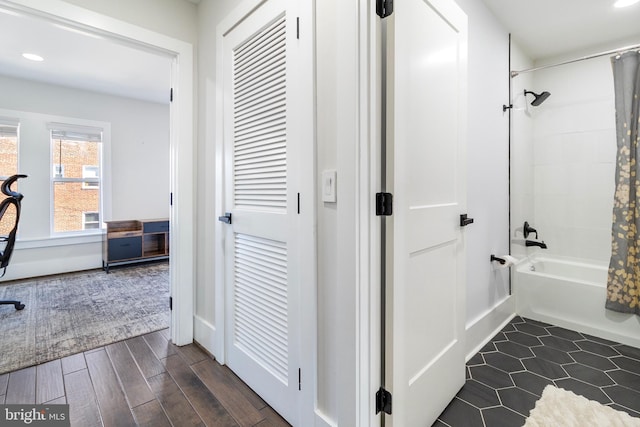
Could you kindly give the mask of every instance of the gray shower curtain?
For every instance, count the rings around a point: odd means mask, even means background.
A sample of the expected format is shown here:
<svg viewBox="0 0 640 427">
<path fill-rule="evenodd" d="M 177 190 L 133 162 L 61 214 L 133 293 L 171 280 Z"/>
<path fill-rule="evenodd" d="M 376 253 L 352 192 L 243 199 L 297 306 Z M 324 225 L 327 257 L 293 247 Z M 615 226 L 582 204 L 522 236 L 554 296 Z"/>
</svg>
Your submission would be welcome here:
<svg viewBox="0 0 640 427">
<path fill-rule="evenodd" d="M 613 212 L 612 241 L 612 253 L 608 273 L 606 308 L 619 312 L 640 314 L 640 205 L 640 187 L 639 142 L 638 137 L 640 98 L 640 53 L 633 51 L 612 58 L 614 78 L 617 141 L 616 183 Z"/>
</svg>

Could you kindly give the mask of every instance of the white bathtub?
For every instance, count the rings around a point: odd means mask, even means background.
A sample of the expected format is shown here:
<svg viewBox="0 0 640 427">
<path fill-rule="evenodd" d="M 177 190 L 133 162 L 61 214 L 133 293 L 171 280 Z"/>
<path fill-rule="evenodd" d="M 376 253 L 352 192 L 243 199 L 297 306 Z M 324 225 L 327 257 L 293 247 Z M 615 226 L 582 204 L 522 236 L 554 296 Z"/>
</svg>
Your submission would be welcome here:
<svg viewBox="0 0 640 427">
<path fill-rule="evenodd" d="M 517 313 L 521 316 L 545 322 L 640 348 L 640 316 L 612 312 L 604 308 L 606 297 L 607 265 L 597 265 L 585 262 L 558 260 L 550 258 L 537 257 L 518 264 L 515 270 L 513 285 Z"/>
</svg>

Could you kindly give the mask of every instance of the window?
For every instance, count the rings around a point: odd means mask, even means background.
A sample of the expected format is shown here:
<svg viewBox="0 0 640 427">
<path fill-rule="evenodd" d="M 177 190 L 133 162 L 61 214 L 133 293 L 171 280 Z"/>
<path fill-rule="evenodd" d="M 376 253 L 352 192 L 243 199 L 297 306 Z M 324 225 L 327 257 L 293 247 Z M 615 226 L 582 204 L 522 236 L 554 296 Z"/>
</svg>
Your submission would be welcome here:
<svg viewBox="0 0 640 427">
<path fill-rule="evenodd" d="M 99 212 L 84 212 L 83 215 L 83 229 L 96 229 L 100 228 L 99 217 Z"/>
<path fill-rule="evenodd" d="M 102 201 L 101 200 L 101 169 L 102 133 L 101 129 L 63 124 L 50 124 L 51 133 L 52 163 L 52 225 L 53 233 L 59 233 L 82 232 L 101 228 L 100 223 Z M 88 189 L 95 191 L 84 191 Z"/>
<path fill-rule="evenodd" d="M 82 187 L 84 189 L 99 189 L 99 167 L 90 165 L 83 165 L 83 169 L 82 174 L 84 179 Z"/>
<path fill-rule="evenodd" d="M 0 185 L 10 176 L 18 173 L 18 120 L 0 118 Z M 15 213 L 11 208 L 4 215 L 0 224 L 0 235 L 7 235 L 13 226 L 15 221 Z M 0 201 L 6 199 L 5 195 L 0 193 Z M 15 190 L 18 184 L 16 183 L 11 187 Z"/>
<path fill-rule="evenodd" d="M 60 164 L 54 164 L 53 167 L 53 174 L 54 178 L 63 178 L 64 176 L 64 166 Z"/>
</svg>

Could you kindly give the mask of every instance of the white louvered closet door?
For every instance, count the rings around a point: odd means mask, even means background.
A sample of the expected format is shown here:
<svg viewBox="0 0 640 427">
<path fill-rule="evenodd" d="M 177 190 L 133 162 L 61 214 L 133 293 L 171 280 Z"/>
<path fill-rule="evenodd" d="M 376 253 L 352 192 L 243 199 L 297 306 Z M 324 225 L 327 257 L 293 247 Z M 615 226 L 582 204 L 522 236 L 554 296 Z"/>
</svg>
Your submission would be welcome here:
<svg viewBox="0 0 640 427">
<path fill-rule="evenodd" d="M 224 38 L 224 116 L 226 188 L 225 204 L 232 215 L 232 222 L 226 229 L 226 353 L 228 366 L 293 425 L 298 422 L 299 354 L 299 286 L 297 234 L 298 175 L 296 158 L 299 149 L 300 137 L 291 123 L 295 120 L 296 101 L 295 76 L 290 70 L 295 60 L 296 18 L 288 7 L 292 0 L 268 0 L 244 18 Z"/>
</svg>

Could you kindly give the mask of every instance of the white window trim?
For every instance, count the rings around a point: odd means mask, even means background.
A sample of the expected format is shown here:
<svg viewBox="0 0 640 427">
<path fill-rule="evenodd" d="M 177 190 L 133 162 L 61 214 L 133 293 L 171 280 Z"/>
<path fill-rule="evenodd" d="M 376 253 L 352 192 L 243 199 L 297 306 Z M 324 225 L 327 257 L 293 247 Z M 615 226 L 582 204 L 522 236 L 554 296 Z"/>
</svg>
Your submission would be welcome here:
<svg viewBox="0 0 640 427">
<path fill-rule="evenodd" d="M 101 220 L 100 227 L 96 229 L 92 229 L 62 232 L 54 232 L 54 182 L 84 182 L 87 178 L 58 178 L 54 180 L 53 174 L 50 175 L 50 213 L 49 238 L 56 238 L 70 236 L 79 236 L 97 234 L 103 234 L 103 225 L 102 218 L 110 217 L 111 213 L 111 190 L 110 179 L 111 175 L 108 170 L 111 165 L 111 154 L 110 150 L 111 134 L 111 124 L 108 122 L 104 122 L 57 116 L 47 116 L 47 127 L 49 130 L 50 164 L 53 169 L 53 144 L 51 144 L 51 131 L 55 129 L 72 132 L 74 130 L 81 133 L 92 133 L 101 132 L 102 134 L 99 161 L 100 184 L 98 189 L 101 193 L 99 209 L 99 213 Z"/>
</svg>

